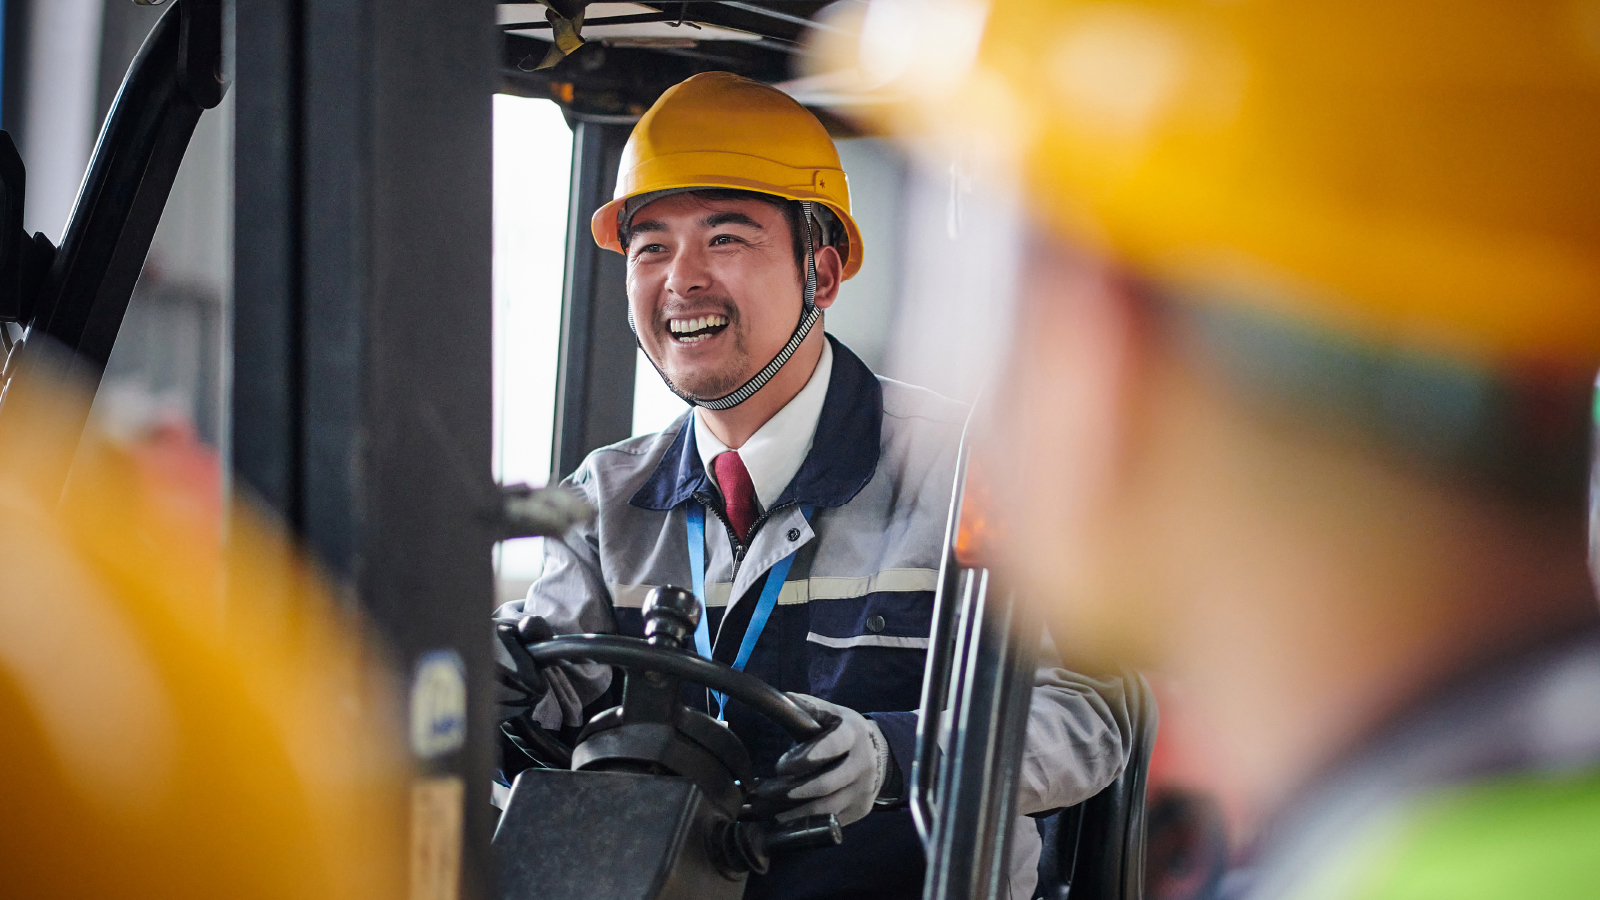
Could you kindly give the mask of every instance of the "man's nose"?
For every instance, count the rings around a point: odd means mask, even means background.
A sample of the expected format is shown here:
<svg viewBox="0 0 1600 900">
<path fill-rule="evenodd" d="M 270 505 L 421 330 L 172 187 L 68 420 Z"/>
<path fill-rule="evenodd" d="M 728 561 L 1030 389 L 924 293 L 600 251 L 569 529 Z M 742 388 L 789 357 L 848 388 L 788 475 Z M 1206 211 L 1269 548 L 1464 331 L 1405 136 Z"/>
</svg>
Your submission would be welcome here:
<svg viewBox="0 0 1600 900">
<path fill-rule="evenodd" d="M 705 291 L 711 285 L 711 277 L 705 254 L 697 248 L 685 248 L 676 253 L 668 269 L 666 285 L 667 292 L 683 297 L 689 297 L 692 293 Z"/>
</svg>

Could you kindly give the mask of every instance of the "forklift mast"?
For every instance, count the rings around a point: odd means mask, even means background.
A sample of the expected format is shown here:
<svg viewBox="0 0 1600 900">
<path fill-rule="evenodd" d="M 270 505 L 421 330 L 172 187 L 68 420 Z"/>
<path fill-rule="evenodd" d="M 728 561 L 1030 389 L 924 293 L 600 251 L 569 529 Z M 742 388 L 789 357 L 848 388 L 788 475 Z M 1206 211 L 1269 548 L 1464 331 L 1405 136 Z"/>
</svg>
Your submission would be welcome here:
<svg viewBox="0 0 1600 900">
<path fill-rule="evenodd" d="M 104 371 L 181 162 L 202 112 L 219 105 L 228 86 L 224 80 L 222 0 L 181 0 L 163 14 L 137 54 L 109 112 L 59 249 L 44 234 L 26 235 L 23 226 L 26 166 L 9 134 L 0 140 L 0 322 L 15 324 L 27 338 L 10 349 L 0 379 L 0 396 L 31 366 L 45 344 L 68 353 L 78 376 L 93 390 Z M 64 484 L 69 459 L 63 458 L 47 478 Z"/>
</svg>

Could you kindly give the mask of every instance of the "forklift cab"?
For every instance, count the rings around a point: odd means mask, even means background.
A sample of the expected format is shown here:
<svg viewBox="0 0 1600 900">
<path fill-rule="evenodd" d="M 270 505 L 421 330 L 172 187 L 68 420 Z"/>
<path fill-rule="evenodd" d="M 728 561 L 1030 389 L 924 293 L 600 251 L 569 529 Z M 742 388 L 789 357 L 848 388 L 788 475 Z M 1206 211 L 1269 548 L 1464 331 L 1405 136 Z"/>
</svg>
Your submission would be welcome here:
<svg viewBox="0 0 1600 900">
<path fill-rule="evenodd" d="M 496 582 L 489 550 L 499 541 L 559 534 L 572 511 L 528 485 L 496 485 L 494 458 L 492 93 L 552 101 L 572 131 L 571 170 L 539 173 L 568 185 L 547 481 L 569 475 L 588 452 L 634 433 L 636 351 L 622 308 L 624 262 L 588 240 L 589 215 L 609 198 L 630 126 L 666 88 L 700 71 L 727 70 L 782 87 L 810 108 L 840 138 L 869 140 L 844 99 L 796 72 L 813 30 L 839 28 L 836 4 L 817 2 L 592 3 L 570 0 L 487 4 L 329 4 L 308 0 L 169 0 L 121 83 L 60 244 L 23 228 L 28 160 L 0 139 L 0 316 L 9 324 L 6 384 L 44 366 L 46 343 L 63 347 L 92 384 L 104 372 L 195 124 L 233 91 L 233 249 L 225 464 L 231 489 L 271 509 L 378 625 L 408 678 L 417 824 L 442 802 L 465 805 L 414 833 L 450 897 L 736 897 L 773 854 L 840 839 L 837 821 L 777 822 L 777 792 L 751 778 L 737 740 L 677 704 L 678 683 L 693 681 L 742 697 L 802 742 L 827 728 L 770 687 L 682 648 L 697 608 L 685 591 L 661 588 L 649 603 L 645 640 L 545 634 L 514 628 L 497 636 L 518 665 L 497 671 L 479 638 Z M 911 798 L 929 860 L 926 899 L 992 897 L 1006 839 L 1038 623 L 953 550 L 963 495 L 958 481 L 936 608 L 921 720 L 938 722 L 941 709 L 965 710 L 943 753 L 932 727 L 921 733 Z M 1154 703 L 1139 675 L 1127 673 L 1138 714 L 1126 773 L 1098 797 L 1050 817 L 1041 898 L 1140 898 L 1143 894 L 1146 771 L 1155 730 Z M 583 659 L 627 672 L 621 705 L 596 715 L 573 746 L 559 746 L 514 717 L 501 721 L 492 704 L 495 681 L 528 689 L 540 668 Z M 881 234 L 904 233 L 912 180 L 931 181 L 953 206 L 933 218 L 958 222 L 956 176 L 913 168 L 877 144 L 863 143 L 862 158 L 891 161 L 856 185 L 857 196 L 878 204 Z M 529 760 L 502 818 L 481 801 L 501 734 Z M 897 250 L 885 241 L 878 311 L 859 327 L 916 329 L 914 309 L 886 306 Z M 604 890 L 584 878 L 605 860 L 620 860 Z M 611 833 L 623 849 L 595 846 L 595 833 Z M 586 836 L 575 844 L 550 843 L 552 833 Z M 61 459 L 51 477 L 66 479 L 71 460 Z"/>
</svg>

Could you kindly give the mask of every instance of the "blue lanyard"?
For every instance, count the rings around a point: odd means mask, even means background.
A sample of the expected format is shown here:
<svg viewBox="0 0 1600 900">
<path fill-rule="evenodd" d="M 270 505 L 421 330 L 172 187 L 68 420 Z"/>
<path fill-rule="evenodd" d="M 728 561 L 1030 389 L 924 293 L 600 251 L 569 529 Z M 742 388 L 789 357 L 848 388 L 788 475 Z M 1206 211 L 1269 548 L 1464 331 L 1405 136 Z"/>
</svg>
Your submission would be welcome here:
<svg viewBox="0 0 1600 900">
<path fill-rule="evenodd" d="M 705 511 L 701 504 L 690 500 L 687 510 L 687 546 L 690 559 L 694 593 L 701 603 L 701 617 L 695 633 L 696 650 L 703 658 L 712 659 L 705 591 Z M 740 644 L 733 668 L 740 671 L 744 669 L 776 605 L 787 575 L 798 549 L 775 564 L 768 572 L 761 594 Z M 717 719 L 723 719 L 727 697 L 723 693 L 711 691 L 717 705 Z M 805 504 L 801 509 L 803 516 L 809 521 L 815 508 Z"/>
</svg>

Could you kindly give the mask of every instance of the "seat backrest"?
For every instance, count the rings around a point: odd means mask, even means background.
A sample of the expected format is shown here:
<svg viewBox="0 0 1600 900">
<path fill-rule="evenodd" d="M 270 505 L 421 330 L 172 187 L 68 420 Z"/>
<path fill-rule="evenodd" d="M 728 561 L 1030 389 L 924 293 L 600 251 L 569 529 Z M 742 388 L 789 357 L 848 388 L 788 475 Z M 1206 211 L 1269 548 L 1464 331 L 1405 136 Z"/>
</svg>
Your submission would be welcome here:
<svg viewBox="0 0 1600 900">
<path fill-rule="evenodd" d="M 1130 669 L 1123 671 L 1132 736 L 1128 760 L 1121 776 L 1099 793 L 1080 804 L 1061 811 L 1045 824 L 1041 879 L 1035 897 L 1060 900 L 1142 900 L 1144 889 L 1147 797 L 1146 786 L 1149 764 L 1158 724 L 1156 703 L 1147 682 L 1136 672 Z"/>
</svg>

